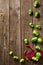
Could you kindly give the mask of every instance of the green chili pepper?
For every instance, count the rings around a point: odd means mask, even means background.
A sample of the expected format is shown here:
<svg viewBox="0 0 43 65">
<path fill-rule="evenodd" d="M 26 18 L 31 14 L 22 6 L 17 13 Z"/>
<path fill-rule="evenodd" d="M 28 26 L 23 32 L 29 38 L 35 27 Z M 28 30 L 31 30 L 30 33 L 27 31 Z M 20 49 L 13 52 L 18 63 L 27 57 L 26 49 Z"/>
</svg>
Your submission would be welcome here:
<svg viewBox="0 0 43 65">
<path fill-rule="evenodd" d="M 39 12 L 35 12 L 35 17 L 38 18 L 40 17 L 40 13 Z"/>
<path fill-rule="evenodd" d="M 34 28 L 34 26 L 32 22 L 30 22 L 29 25 L 31 28 Z"/>
<path fill-rule="evenodd" d="M 34 37 L 31 39 L 32 43 L 38 42 L 37 41 L 37 37 Z"/>
<path fill-rule="evenodd" d="M 33 11 L 30 9 L 29 11 L 28 9 L 28 14 L 31 15 L 33 15 Z"/>
<path fill-rule="evenodd" d="M 26 61 L 22 58 L 23 59 L 20 59 L 21 64 L 22 63 Z"/>
<path fill-rule="evenodd" d="M 37 30 L 33 30 L 33 35 L 38 36 L 39 35 Z"/>
<path fill-rule="evenodd" d="M 39 2 L 37 1 L 34 2 L 34 7 L 38 7 L 39 6 Z"/>
<path fill-rule="evenodd" d="M 27 38 L 25 38 L 24 41 L 25 44 L 29 44 L 27 43 L 29 42 Z"/>
<path fill-rule="evenodd" d="M 36 29 L 40 30 L 41 28 L 41 27 L 38 23 L 36 26 Z"/>
<path fill-rule="evenodd" d="M 43 42 L 41 38 L 38 38 L 37 42 L 39 43 L 39 44 Z"/>
</svg>

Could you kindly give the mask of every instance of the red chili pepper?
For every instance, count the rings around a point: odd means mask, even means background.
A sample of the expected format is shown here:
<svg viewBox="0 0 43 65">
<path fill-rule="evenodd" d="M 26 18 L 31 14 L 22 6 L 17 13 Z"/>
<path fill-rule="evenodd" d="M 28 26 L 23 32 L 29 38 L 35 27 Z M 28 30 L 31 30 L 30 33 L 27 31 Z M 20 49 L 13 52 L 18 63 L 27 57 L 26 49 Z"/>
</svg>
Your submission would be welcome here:
<svg viewBox="0 0 43 65">
<path fill-rule="evenodd" d="M 27 48 L 24 52 L 24 59 L 27 60 L 29 59 L 26 57 Z"/>
<path fill-rule="evenodd" d="M 34 48 L 30 45 L 25 45 L 32 50 L 34 50 Z"/>
<path fill-rule="evenodd" d="M 28 56 L 27 58 L 26 54 L 28 50 L 28 48 L 30 48 L 32 52 L 34 50 L 32 46 L 30 45 L 26 45 L 26 47 L 28 47 L 24 52 L 24 59 L 27 60 L 28 60 Z"/>
</svg>

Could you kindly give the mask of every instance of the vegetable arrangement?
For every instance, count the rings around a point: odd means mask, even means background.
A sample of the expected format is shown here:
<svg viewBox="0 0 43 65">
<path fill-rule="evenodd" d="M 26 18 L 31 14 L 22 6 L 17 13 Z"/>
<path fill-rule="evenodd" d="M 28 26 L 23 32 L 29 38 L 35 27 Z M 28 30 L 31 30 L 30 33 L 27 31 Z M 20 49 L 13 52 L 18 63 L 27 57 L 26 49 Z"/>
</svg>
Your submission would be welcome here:
<svg viewBox="0 0 43 65">
<path fill-rule="evenodd" d="M 39 61 L 41 57 L 42 59 L 43 57 L 43 50 L 42 52 L 40 48 L 37 44 L 36 48 L 35 46 L 36 52 L 35 52 L 33 47 L 32 46 L 27 44 L 26 47 L 27 47 L 32 50 L 30 52 L 29 51 L 27 55 L 27 53 L 28 49 L 27 48 L 24 52 L 24 56 L 25 60 L 30 60 L 28 59 L 35 61 Z M 41 30 L 41 26 L 39 24 L 35 25 L 31 22 L 29 24 L 30 29 L 31 28 L 36 28 L 36 30 L 33 30 L 32 33 L 34 35 L 31 39 L 31 42 L 35 44 L 38 43 L 38 44 L 42 44 L 43 41 L 42 38 L 39 37 L 39 33 L 38 30 Z M 36 18 L 39 18 L 40 17 L 40 13 L 38 11 L 34 13 L 33 12 L 31 9 L 29 11 L 28 9 L 28 14 L 31 15 L 33 14 Z M 35 1 L 34 2 L 34 7 L 37 8 L 38 8 L 40 4 L 39 3 L 37 0 Z M 24 40 L 25 40 L 25 39 L 24 38 Z"/>
</svg>

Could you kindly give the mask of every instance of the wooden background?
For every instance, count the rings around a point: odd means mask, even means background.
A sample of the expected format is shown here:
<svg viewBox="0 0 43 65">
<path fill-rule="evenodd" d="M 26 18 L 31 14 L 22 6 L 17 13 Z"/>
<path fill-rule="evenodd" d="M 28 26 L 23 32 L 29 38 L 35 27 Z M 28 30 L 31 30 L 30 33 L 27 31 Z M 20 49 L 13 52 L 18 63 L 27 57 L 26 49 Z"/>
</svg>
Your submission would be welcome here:
<svg viewBox="0 0 43 65">
<path fill-rule="evenodd" d="M 16 64 L 21 65 L 43 65 L 43 59 L 41 59 L 38 63 L 34 63 L 30 61 L 28 63 L 27 61 L 23 64 L 19 62 L 15 62 L 12 58 L 12 57 L 9 56 L 9 51 L 12 50 L 13 50 L 14 54 L 14 55 L 18 55 L 19 58 L 23 58 L 23 53 L 26 48 L 24 44 L 23 45 L 23 40 L 26 36 L 27 39 L 28 37 L 29 43 L 30 44 L 34 47 L 35 47 L 35 44 L 32 44 L 30 38 L 31 40 L 32 34 L 32 29 L 30 29 L 29 25 L 28 25 L 30 21 L 32 21 L 34 25 L 39 24 L 40 24 L 42 29 L 41 30 L 40 32 L 39 30 L 40 36 L 43 40 L 43 0 L 39 0 L 40 6 L 40 8 L 36 8 L 38 9 L 34 8 L 33 4 L 34 0 L 0 0 L 0 65 L 18 65 Z M 27 12 L 30 8 L 31 10 L 32 8 L 33 12 L 38 11 L 40 12 L 40 19 L 36 19 L 34 16 L 30 17 Z M 40 45 L 40 46 L 43 51 L 43 45 Z"/>
</svg>

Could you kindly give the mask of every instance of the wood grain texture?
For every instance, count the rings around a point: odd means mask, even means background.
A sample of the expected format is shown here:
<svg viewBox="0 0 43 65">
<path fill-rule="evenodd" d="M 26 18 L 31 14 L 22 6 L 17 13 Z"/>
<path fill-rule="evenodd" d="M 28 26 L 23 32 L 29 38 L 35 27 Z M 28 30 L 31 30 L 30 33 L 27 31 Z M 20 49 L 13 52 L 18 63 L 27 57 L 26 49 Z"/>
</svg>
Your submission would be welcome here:
<svg viewBox="0 0 43 65">
<path fill-rule="evenodd" d="M 9 51 L 9 0 L 0 0 L 0 18 L 2 15 L 3 18 L 0 19 L 0 22 L 1 23 L 3 24 L 0 24 L 0 29 L 1 30 L 0 33 L 1 31 L 0 35 L 2 35 L 2 38 L 0 40 L 3 42 L 0 42 L 2 47 L 1 49 L 2 53 L 1 51 L 2 55 L 2 58 L 1 56 L 2 60 L 3 61 L 0 60 L 1 65 L 9 65 L 9 53 L 8 55 Z M 2 19 L 2 22 L 1 20 Z M 2 25 L 3 25 L 4 26 L 2 26 Z M 2 30 L 1 28 L 2 27 Z"/>
<path fill-rule="evenodd" d="M 12 50 L 14 54 L 13 55 L 13 56 L 16 55 L 19 57 L 19 61 L 21 58 L 24 58 L 24 50 L 26 49 L 26 45 L 23 43 L 23 39 L 26 38 L 29 40 L 29 44 L 33 46 L 35 50 L 35 46 L 38 45 L 40 46 L 43 51 L 43 44 L 33 44 L 31 41 L 31 37 L 33 37 L 32 32 L 34 29 L 37 30 L 35 29 L 37 28 L 31 29 L 29 26 L 29 22 L 31 22 L 35 25 L 33 26 L 36 26 L 36 24 L 40 24 L 41 26 L 41 31 L 39 30 L 38 29 L 39 33 L 39 38 L 40 36 L 43 40 L 43 0 L 38 0 L 40 4 L 40 7 L 38 8 L 34 8 L 34 5 L 33 4 L 35 0 L 0 0 L 0 65 L 18 65 L 16 64 L 21 65 L 43 65 L 43 59 L 42 59 L 38 62 L 37 63 L 30 61 L 27 62 L 27 61 L 24 63 L 23 64 L 18 61 L 16 61 L 18 62 L 14 61 L 13 57 L 9 56 L 9 51 Z M 35 12 L 38 11 L 40 14 L 40 18 L 39 19 L 35 18 L 34 13 Z M 33 10 L 33 16 L 31 16 L 28 14 L 28 10 L 31 9 Z"/>
<path fill-rule="evenodd" d="M 29 40 L 29 44 L 32 45 L 31 40 L 32 34 L 32 30 L 29 26 L 29 23 L 34 21 L 32 19 L 33 17 L 28 14 L 28 10 L 31 9 L 32 9 L 32 0 L 21 0 L 21 29 L 22 41 L 22 46 L 21 50 L 22 54 L 21 52 L 22 58 L 24 57 L 24 53 L 23 55 L 25 48 L 26 50 L 26 47 L 23 41 L 25 37 L 26 38 Z M 30 60 L 29 62 L 25 62 L 24 65 L 27 65 L 25 64 L 30 65 L 31 64 L 32 65 L 32 62 Z"/>
<path fill-rule="evenodd" d="M 4 44 L 3 41 L 4 43 L 3 34 L 3 17 L 1 15 L 0 20 L 0 65 L 3 65 L 4 63 Z M 2 63 L 1 64 L 1 62 L 2 62 Z"/>
<path fill-rule="evenodd" d="M 20 60 L 21 56 L 21 40 L 20 36 L 21 38 L 20 33 L 20 0 L 10 0 L 10 50 L 13 50 L 14 55 L 17 55 L 19 58 Z M 18 64 L 19 65 L 20 63 L 19 62 L 15 62 L 13 58 L 10 57 L 10 65 L 15 65 L 13 64 L 17 65 Z"/>
</svg>

